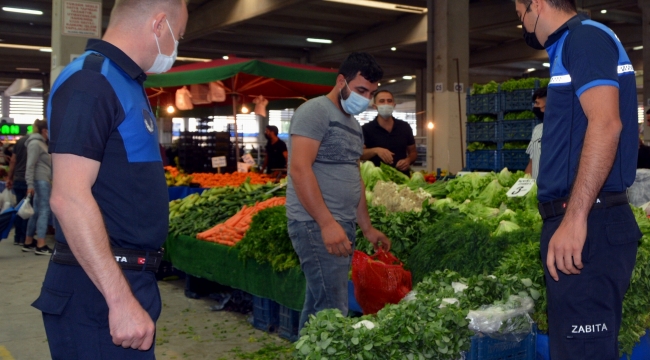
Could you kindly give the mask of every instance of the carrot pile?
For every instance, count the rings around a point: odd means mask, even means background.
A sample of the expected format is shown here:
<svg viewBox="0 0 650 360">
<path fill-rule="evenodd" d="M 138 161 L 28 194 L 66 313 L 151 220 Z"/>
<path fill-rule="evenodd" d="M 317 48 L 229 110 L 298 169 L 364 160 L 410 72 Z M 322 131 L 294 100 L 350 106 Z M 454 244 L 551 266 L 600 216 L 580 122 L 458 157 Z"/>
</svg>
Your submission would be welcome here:
<svg viewBox="0 0 650 360">
<path fill-rule="evenodd" d="M 171 166 L 165 166 L 164 169 L 167 172 L 173 177 L 175 177 L 179 174 L 179 170 L 175 167 Z"/>
<path fill-rule="evenodd" d="M 235 173 L 224 174 L 202 173 L 196 173 L 192 174 L 193 179 L 192 181 L 199 184 L 202 188 L 230 186 L 239 186 L 245 182 L 247 178 L 250 178 L 250 184 L 257 184 L 262 185 L 274 180 L 274 178 L 264 174 L 254 173 L 245 173 L 233 172 Z"/>
<path fill-rule="evenodd" d="M 253 216 L 262 210 L 271 207 L 285 205 L 286 197 L 274 197 L 262 202 L 257 203 L 251 207 L 244 206 L 240 211 L 223 223 L 219 224 L 212 228 L 196 235 L 197 239 L 213 242 L 228 246 L 233 246 L 242 239 L 249 228 L 252 221 Z"/>
</svg>

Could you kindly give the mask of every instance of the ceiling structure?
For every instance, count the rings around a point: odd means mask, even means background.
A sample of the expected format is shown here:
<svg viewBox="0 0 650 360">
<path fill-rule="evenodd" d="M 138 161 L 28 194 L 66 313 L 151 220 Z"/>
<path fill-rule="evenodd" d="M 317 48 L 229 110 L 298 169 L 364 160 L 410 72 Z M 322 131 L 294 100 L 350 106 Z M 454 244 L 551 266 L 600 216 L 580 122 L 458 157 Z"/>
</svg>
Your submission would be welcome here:
<svg viewBox="0 0 650 360">
<path fill-rule="evenodd" d="M 186 34 L 179 46 L 179 57 L 214 59 L 226 56 L 273 59 L 336 68 L 350 51 L 361 50 L 371 52 L 385 69 L 385 80 L 408 81 L 402 78 L 426 67 L 427 14 L 421 12 L 427 8 L 427 0 L 384 0 L 389 3 L 399 5 L 399 10 L 374 8 L 360 5 L 381 2 L 364 0 L 190 0 L 188 7 L 190 13 Z M 542 65 L 546 60 L 545 52 L 531 49 L 524 44 L 512 0 L 470 0 L 469 24 L 470 38 L 470 82 L 500 81 L 525 75 L 548 76 L 548 70 Z M 2 5 L 40 10 L 44 15 L 30 15 L 0 11 L 0 92 L 4 91 L 16 78 L 41 78 L 50 68 L 50 53 L 37 50 L 50 47 L 52 0 L 1 0 Z M 591 14 L 592 18 L 609 26 L 617 33 L 637 69 L 642 67 L 642 51 L 633 51 L 634 47 L 642 45 L 641 12 L 637 0 L 577 0 L 578 6 Z M 104 0 L 102 4 L 103 12 L 103 26 L 105 30 L 114 0 Z M 34 45 L 34 49 L 6 48 L 6 44 Z M 329 39 L 331 44 L 309 43 L 306 38 Z M 402 88 L 407 92 L 414 87 L 403 84 Z"/>
</svg>

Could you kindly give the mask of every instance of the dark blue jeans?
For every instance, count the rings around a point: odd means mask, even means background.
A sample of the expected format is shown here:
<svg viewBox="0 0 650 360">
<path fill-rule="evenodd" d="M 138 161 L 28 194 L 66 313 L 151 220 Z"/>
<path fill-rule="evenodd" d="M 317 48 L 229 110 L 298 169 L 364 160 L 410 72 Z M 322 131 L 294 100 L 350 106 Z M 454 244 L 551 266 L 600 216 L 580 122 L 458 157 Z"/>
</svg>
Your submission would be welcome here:
<svg viewBox="0 0 650 360">
<path fill-rule="evenodd" d="M 314 221 L 303 222 L 289 220 L 288 225 L 288 231 L 294 248 L 300 260 L 300 264 L 306 279 L 306 291 L 304 304 L 300 319 L 299 328 L 301 329 L 308 320 L 309 316 L 325 309 L 339 309 L 345 317 L 348 312 L 348 294 L 347 290 L 348 274 L 351 266 L 352 256 L 341 257 L 330 254 L 324 246 L 319 225 Z M 356 235 L 356 224 L 352 222 L 338 222 L 343 228 L 354 247 Z"/>
<path fill-rule="evenodd" d="M 26 235 L 28 220 L 25 220 L 16 215 L 14 223 L 15 229 L 15 233 L 14 242 L 19 243 L 24 243 Z M 16 198 L 17 203 L 23 200 L 26 196 L 27 189 L 27 185 L 26 181 L 14 181 L 13 188 Z"/>
<path fill-rule="evenodd" d="M 549 341 L 551 360 L 575 360 L 579 359 L 600 360 L 615 360 L 619 358 L 617 341 L 622 317 L 622 302 L 629 285 L 636 258 L 638 242 L 642 235 L 638 227 L 629 205 L 623 205 L 602 209 L 593 209 L 588 217 L 587 238 L 582 251 L 583 268 L 579 275 L 566 275 L 558 270 L 559 281 L 552 280 L 548 272 L 546 261 L 549 241 L 561 223 L 563 216 L 550 217 L 544 221 L 541 240 L 541 255 L 545 270 L 548 307 Z"/>
</svg>

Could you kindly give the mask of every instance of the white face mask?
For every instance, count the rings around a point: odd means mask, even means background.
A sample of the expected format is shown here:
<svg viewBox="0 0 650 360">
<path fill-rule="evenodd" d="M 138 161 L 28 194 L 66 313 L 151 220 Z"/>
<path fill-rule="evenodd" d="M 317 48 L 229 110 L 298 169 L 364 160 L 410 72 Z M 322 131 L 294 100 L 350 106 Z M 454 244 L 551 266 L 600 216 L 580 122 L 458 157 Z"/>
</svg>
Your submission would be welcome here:
<svg viewBox="0 0 650 360">
<path fill-rule="evenodd" d="M 161 53 L 160 47 L 157 38 L 158 37 L 154 34 L 155 41 L 158 47 L 159 53 L 150 69 L 145 72 L 159 74 L 167 71 L 171 68 L 175 61 L 177 56 L 177 50 L 179 42 L 175 40 L 171 27 L 167 19 L 166 20 L 167 24 L 175 43 L 175 47 L 173 53 L 170 55 L 165 55 Z"/>
<path fill-rule="evenodd" d="M 394 106 L 390 105 L 378 105 L 377 108 L 379 115 L 383 118 L 387 118 L 391 117 L 394 110 Z"/>
</svg>

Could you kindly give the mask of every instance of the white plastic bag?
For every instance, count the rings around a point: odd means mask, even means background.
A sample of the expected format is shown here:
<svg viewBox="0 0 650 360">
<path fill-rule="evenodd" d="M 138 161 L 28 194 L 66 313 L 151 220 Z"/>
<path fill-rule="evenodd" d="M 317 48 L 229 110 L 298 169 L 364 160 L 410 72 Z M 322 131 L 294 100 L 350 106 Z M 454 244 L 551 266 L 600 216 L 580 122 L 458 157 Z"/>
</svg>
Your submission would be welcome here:
<svg viewBox="0 0 650 360">
<path fill-rule="evenodd" d="M 226 100 L 226 94 L 225 90 L 221 81 L 217 81 L 215 82 L 211 82 L 209 83 L 209 87 L 208 100 L 211 102 L 222 102 Z"/>
<path fill-rule="evenodd" d="M 528 314 L 533 312 L 534 308 L 534 300 L 528 296 L 524 297 L 515 295 L 511 295 L 505 304 L 491 305 L 482 306 L 476 310 L 470 310 L 466 318 L 470 320 L 469 329 L 476 332 L 480 332 L 494 338 L 505 340 L 521 341 L 532 329 L 532 320 Z"/>
<path fill-rule="evenodd" d="M 30 218 L 34 213 L 34 210 L 30 203 L 31 197 L 27 196 L 29 197 L 24 198 L 18 206 L 18 210 L 17 215 L 21 217 L 22 219 L 26 220 Z"/>
<path fill-rule="evenodd" d="M 176 100 L 175 98 L 176 108 L 179 110 L 189 110 L 193 109 L 192 99 L 191 101 L 192 96 L 187 88 L 188 87 L 183 86 L 182 88 L 177 90 L 176 93 Z"/>
<path fill-rule="evenodd" d="M 6 188 L 0 194 L 0 201 L 1 199 L 3 206 L 7 201 L 9 204 L 9 206 L 15 206 L 16 204 L 16 197 L 14 193 L 10 190 Z"/>
</svg>

